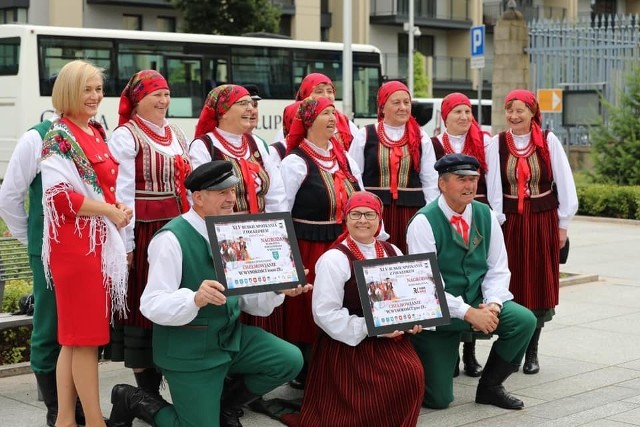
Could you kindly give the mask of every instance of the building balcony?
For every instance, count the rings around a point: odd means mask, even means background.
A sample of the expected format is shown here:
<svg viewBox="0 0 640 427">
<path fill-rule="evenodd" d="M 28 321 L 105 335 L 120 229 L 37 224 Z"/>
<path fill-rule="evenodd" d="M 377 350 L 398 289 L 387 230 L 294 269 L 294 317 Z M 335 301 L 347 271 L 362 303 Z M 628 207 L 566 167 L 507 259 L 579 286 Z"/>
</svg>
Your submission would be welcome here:
<svg viewBox="0 0 640 427">
<path fill-rule="evenodd" d="M 543 19 L 564 20 L 567 16 L 567 9 L 560 7 L 528 6 L 519 6 L 518 9 L 523 15 L 526 22 L 530 22 L 535 19 L 538 20 Z M 487 28 L 487 30 L 492 30 L 499 18 L 505 12 L 506 8 L 505 2 L 501 1 L 496 1 L 492 2 L 483 2 L 483 23 Z"/>
<path fill-rule="evenodd" d="M 423 27 L 445 29 L 470 29 L 472 22 L 469 11 L 470 5 L 470 0 L 414 0 L 414 25 L 418 27 Z M 408 21 L 409 7 L 409 0 L 370 0 L 370 24 L 379 25 L 390 25 L 399 26 Z"/>
</svg>

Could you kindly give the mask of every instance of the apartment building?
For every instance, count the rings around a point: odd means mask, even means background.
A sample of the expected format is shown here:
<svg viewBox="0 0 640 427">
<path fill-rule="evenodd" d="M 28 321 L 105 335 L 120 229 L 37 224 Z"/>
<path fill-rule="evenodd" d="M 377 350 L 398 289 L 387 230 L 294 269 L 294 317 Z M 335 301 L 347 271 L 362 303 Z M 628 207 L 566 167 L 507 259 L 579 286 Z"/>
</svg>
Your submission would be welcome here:
<svg viewBox="0 0 640 427">
<path fill-rule="evenodd" d="M 490 98 L 493 57 L 493 31 L 498 19 L 507 7 L 508 0 L 414 0 L 414 49 L 427 56 L 427 72 L 432 80 L 432 96 L 439 97 L 453 91 L 475 94 L 479 78 L 483 78 L 484 98 Z M 168 0 L 0 0 L 0 23 L 20 22 L 41 25 L 127 29 L 172 32 L 181 31 L 182 23 L 180 14 Z M 352 42 L 374 44 L 383 52 L 383 74 L 390 79 L 407 79 L 409 0 L 352 0 Z M 272 0 L 282 11 L 280 34 L 302 40 L 341 41 L 343 33 L 343 0 Z M 516 0 L 517 5 L 528 21 L 535 19 L 571 19 L 591 17 L 603 14 L 607 15 L 640 13 L 640 2 L 633 0 Z M 485 68 L 478 72 L 470 69 L 470 46 L 469 31 L 472 26 L 485 24 Z"/>
</svg>

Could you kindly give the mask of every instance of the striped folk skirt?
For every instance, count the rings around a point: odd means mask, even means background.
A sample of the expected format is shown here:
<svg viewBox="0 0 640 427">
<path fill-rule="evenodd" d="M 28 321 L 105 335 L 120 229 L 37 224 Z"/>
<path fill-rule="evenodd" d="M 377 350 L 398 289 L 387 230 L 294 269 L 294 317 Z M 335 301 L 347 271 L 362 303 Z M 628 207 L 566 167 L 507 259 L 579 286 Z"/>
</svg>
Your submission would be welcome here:
<svg viewBox="0 0 640 427">
<path fill-rule="evenodd" d="M 424 390 L 424 374 L 422 364 L 408 338 L 404 336 L 395 339 L 381 338 L 367 338 L 355 347 L 334 340 L 322 332 L 312 352 L 310 370 L 307 379 L 300 419 L 300 425 L 304 427 L 330 426 L 335 427 L 370 426 L 383 427 L 416 426 L 422 403 Z"/>
<path fill-rule="evenodd" d="M 511 272 L 511 279 L 509 289 L 514 296 L 514 301 L 532 310 L 545 310 L 552 309 L 559 303 L 559 236 L 558 215 L 556 209 L 539 212 L 532 212 L 529 199 L 525 199 L 523 213 L 506 213 L 506 221 L 503 226 L 504 237 L 507 251 L 509 268 Z"/>
</svg>

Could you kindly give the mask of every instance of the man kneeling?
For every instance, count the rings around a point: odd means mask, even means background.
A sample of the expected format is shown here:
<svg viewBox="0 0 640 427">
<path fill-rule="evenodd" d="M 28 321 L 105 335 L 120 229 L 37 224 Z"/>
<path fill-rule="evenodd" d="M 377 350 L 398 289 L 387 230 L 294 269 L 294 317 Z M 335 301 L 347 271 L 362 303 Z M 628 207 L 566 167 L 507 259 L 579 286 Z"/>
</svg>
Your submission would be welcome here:
<svg viewBox="0 0 640 427">
<path fill-rule="evenodd" d="M 272 292 L 226 297 L 223 293 L 224 287 L 217 281 L 204 217 L 232 214 L 236 199 L 235 185 L 239 182 L 229 162 L 219 160 L 200 165 L 186 180 L 184 186 L 192 192 L 193 204 L 190 211 L 171 221 L 154 236 L 148 249 L 149 263 L 148 282 L 141 298 L 141 312 L 153 322 L 153 358 L 168 383 L 173 405 L 132 386 L 121 384 L 113 387 L 110 426 L 129 426 L 135 416 L 157 426 L 240 426 L 238 408 L 294 378 L 302 368 L 303 360 L 300 351 L 294 346 L 259 328 L 241 324 L 238 320 L 241 310 L 253 315 L 267 316 L 284 300 L 284 294 L 294 296 L 311 289 L 311 284 L 278 293 Z M 229 375 L 236 379 L 225 387 L 225 378 Z"/>
<path fill-rule="evenodd" d="M 409 254 L 436 252 L 452 320 L 451 324 L 410 337 L 423 365 L 425 374 L 425 394 L 423 406 L 436 409 L 446 408 L 453 400 L 453 373 L 458 360 L 458 349 L 461 331 L 473 330 L 500 336 L 493 345 L 478 385 L 475 399 L 477 403 L 493 405 L 508 409 L 520 409 L 524 407 L 523 402 L 508 393 L 502 384 L 520 364 L 536 324 L 535 316 L 526 308 L 512 301 L 513 296 L 509 291 L 510 275 L 502 232 L 498 221 L 487 205 L 474 201 L 477 186 L 479 162 L 476 158 L 462 154 L 449 154 L 436 161 L 435 167 L 439 174 L 438 184 L 442 195 L 418 211 L 408 226 L 407 237 Z"/>
</svg>

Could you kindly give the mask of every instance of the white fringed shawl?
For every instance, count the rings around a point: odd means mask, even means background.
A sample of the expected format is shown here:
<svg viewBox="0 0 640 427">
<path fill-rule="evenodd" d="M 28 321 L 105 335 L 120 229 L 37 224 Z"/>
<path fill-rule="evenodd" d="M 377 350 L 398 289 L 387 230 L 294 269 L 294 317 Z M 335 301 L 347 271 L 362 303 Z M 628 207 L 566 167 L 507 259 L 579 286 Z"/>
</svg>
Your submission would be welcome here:
<svg viewBox="0 0 640 427">
<path fill-rule="evenodd" d="M 42 257 L 47 284 L 51 285 L 50 259 L 51 240 L 58 242 L 58 230 L 64 216 L 57 211 L 54 204 L 54 197 L 59 194 L 66 194 L 71 207 L 71 202 L 68 194 L 73 191 L 93 200 L 105 201 L 104 195 L 90 162 L 68 127 L 64 122 L 57 120 L 44 138 L 41 167 L 43 191 L 44 225 Z M 102 247 L 101 266 L 104 287 L 109 292 L 111 299 L 111 313 L 109 313 L 112 323 L 116 312 L 126 318 L 126 301 L 128 269 L 123 234 L 117 228 L 114 223 L 104 216 L 75 216 L 75 232 L 80 238 L 86 231 L 89 236 L 89 253 L 94 253 L 98 244 Z M 77 262 L 81 262 L 82 254 L 78 254 Z"/>
</svg>

